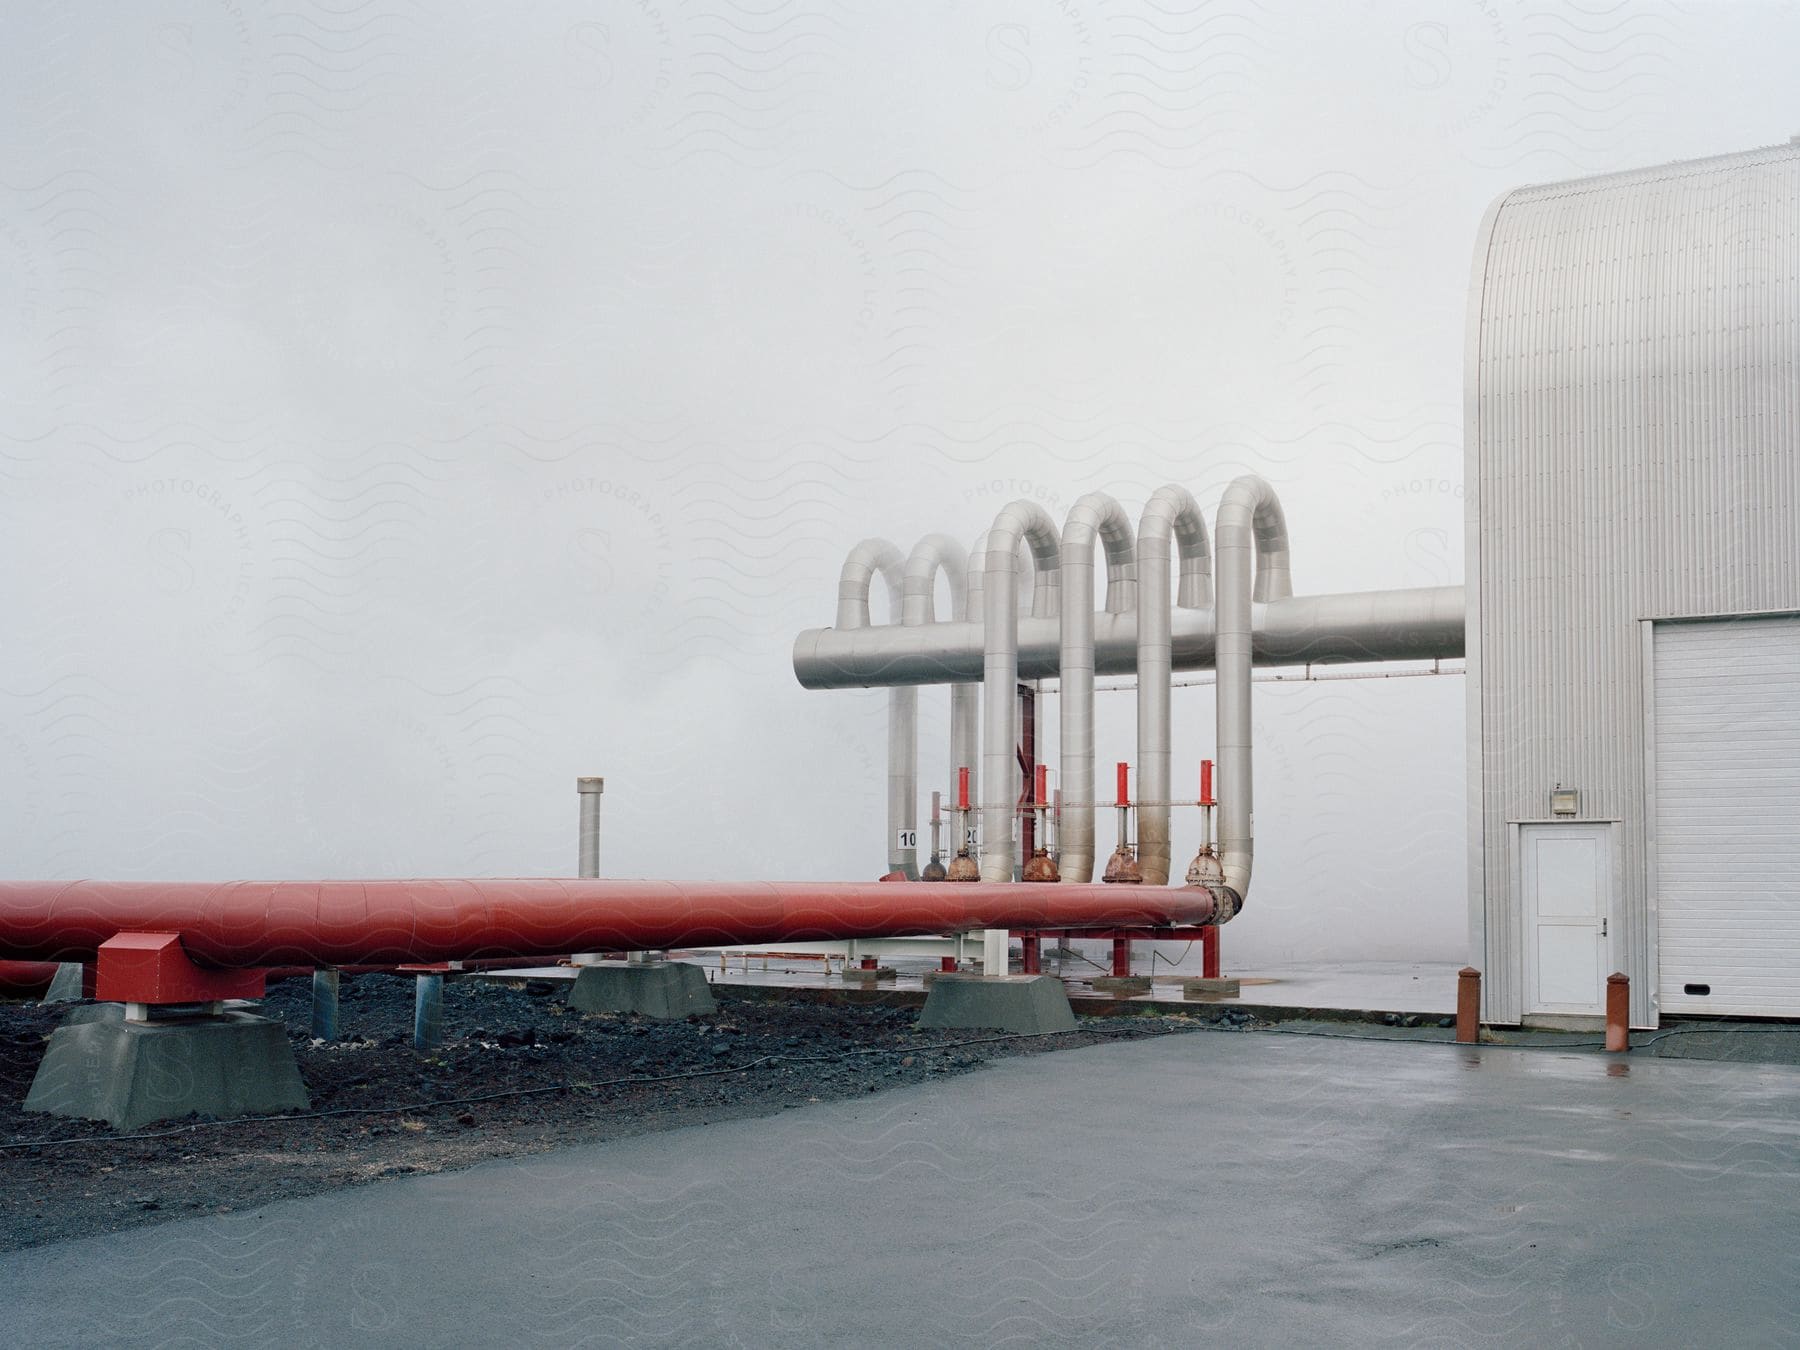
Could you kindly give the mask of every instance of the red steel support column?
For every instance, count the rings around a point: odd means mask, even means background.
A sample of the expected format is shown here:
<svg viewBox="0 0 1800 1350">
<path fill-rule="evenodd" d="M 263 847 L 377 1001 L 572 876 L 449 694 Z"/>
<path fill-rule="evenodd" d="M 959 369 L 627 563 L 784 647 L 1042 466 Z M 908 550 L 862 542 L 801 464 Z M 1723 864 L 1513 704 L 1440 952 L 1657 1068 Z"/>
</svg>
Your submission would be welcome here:
<svg viewBox="0 0 1800 1350">
<path fill-rule="evenodd" d="M 1025 932 L 1021 934 L 1022 952 L 1022 973 L 1029 975 L 1041 974 L 1041 944 L 1039 935 L 1034 932 Z"/>
<path fill-rule="evenodd" d="M 1112 944 L 1113 951 L 1112 960 L 1112 974 L 1116 977 L 1128 977 L 1131 973 L 1131 942 L 1128 937 L 1114 936 Z"/>
<path fill-rule="evenodd" d="M 1202 942 L 1203 977 L 1209 979 L 1221 979 L 1220 930 L 1219 925 L 1207 925 L 1202 930 Z"/>
</svg>

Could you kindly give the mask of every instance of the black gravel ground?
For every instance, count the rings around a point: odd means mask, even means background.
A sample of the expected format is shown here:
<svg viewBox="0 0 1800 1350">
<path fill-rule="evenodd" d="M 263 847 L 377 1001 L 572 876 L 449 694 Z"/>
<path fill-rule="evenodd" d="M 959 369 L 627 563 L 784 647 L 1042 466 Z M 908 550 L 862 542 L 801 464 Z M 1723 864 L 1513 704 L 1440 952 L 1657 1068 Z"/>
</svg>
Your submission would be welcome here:
<svg viewBox="0 0 1800 1350">
<path fill-rule="evenodd" d="M 413 981 L 404 977 L 366 975 L 342 980 L 339 1043 L 310 1039 L 310 982 L 291 979 L 272 986 L 263 1011 L 284 1021 L 313 1104 L 311 1114 L 218 1122 L 192 1116 L 122 1137 L 102 1124 L 25 1113 L 20 1108 L 48 1037 L 71 1005 L 0 1004 L 0 1251 L 132 1227 L 199 1212 L 223 1212 L 396 1176 L 465 1167 L 485 1159 L 776 1111 L 966 1072 L 994 1058 L 1167 1033 L 1195 1025 L 1186 1017 L 1111 1017 L 1066 1034 L 1026 1039 L 915 1029 L 916 1008 L 754 1000 L 720 989 L 716 1016 L 672 1023 L 568 1010 L 562 984 L 470 980 L 447 984 L 444 993 L 445 1044 L 422 1058 L 411 1049 Z"/>
</svg>

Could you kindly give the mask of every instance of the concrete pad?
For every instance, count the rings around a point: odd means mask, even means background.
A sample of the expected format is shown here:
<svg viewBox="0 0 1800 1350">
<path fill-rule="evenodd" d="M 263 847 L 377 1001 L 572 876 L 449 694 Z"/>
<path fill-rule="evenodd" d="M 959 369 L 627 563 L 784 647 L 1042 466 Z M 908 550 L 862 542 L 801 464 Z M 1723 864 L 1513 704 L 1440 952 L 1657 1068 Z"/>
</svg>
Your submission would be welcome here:
<svg viewBox="0 0 1800 1350">
<path fill-rule="evenodd" d="M 962 978 L 941 978 L 933 982 L 917 1025 L 924 1027 L 964 1029 L 991 1029 L 1014 1033 L 1041 1033 L 1075 1030 L 1076 1020 L 1062 982 L 1051 975 L 1028 976 L 966 976 Z"/>
<path fill-rule="evenodd" d="M 896 1347 L 1013 1343 L 1084 1350 L 1106 1344 L 1272 1347 L 1786 1345 L 1800 1322 L 1794 1193 L 1800 1170 L 1800 1073 L 1786 1067 L 1200 1031 L 1001 1061 L 977 1073 L 748 1119 L 618 1139 L 0 1255 L 9 1342 L 39 1350 L 113 1344 L 420 1346 L 470 1344 L 820 1345 L 845 1342 L 847 1322 Z M 1203 1205 L 1169 1191 L 1170 1160 L 1191 1155 L 1195 1139 L 1230 1140 L 1229 1162 L 1207 1170 Z"/>
<path fill-rule="evenodd" d="M 652 962 L 648 963 L 612 963 L 581 967 L 568 994 L 568 1006 L 582 1012 L 632 1013 L 659 1020 L 677 1020 L 694 1015 L 711 1015 L 717 1008 L 703 970 L 686 962 Z"/>
<path fill-rule="evenodd" d="M 148 1023 L 127 1022 L 101 1006 L 75 1010 L 75 1016 L 52 1034 L 24 1104 L 24 1110 L 103 1121 L 122 1131 L 195 1113 L 224 1117 L 308 1108 L 309 1100 L 282 1025 L 270 1019 L 237 1010 L 218 1015 Z"/>
<path fill-rule="evenodd" d="M 875 969 L 865 969 L 853 967 L 842 972 L 843 979 L 853 982 L 871 983 L 878 981 L 896 979 L 897 971 L 891 967 L 879 967 Z"/>
<path fill-rule="evenodd" d="M 1211 978 L 1185 977 L 1176 981 L 1184 990 L 1184 999 L 1197 999 L 1219 997 L 1238 997 L 1240 993 L 1240 981 L 1234 978 Z"/>
<path fill-rule="evenodd" d="M 1100 976 L 1092 979 L 1089 983 L 1095 991 L 1114 995 L 1133 996 L 1150 993 L 1152 982 L 1150 976 Z"/>
</svg>

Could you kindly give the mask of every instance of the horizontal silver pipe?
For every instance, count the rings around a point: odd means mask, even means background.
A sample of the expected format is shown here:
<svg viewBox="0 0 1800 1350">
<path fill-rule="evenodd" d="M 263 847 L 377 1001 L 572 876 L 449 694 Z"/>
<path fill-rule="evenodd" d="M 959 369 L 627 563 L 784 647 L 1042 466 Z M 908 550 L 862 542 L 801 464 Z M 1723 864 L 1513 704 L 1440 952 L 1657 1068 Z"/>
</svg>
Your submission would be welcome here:
<svg viewBox="0 0 1800 1350">
<path fill-rule="evenodd" d="M 1256 666 L 1456 659 L 1464 655 L 1464 589 L 1455 586 L 1287 597 L 1251 606 L 1252 661 Z M 810 629 L 798 635 L 793 656 L 795 674 L 802 687 L 822 689 L 952 683 L 981 679 L 984 672 L 983 627 L 977 622 L 944 622 L 909 628 L 893 625 L 853 629 Z M 1138 614 L 1134 612 L 1095 614 L 1095 674 L 1126 675 L 1136 672 Z M 1176 609 L 1172 617 L 1172 669 L 1212 669 L 1215 658 L 1214 611 Z M 1021 616 L 1018 620 L 1018 678 L 1053 678 L 1059 675 L 1059 619 Z"/>
</svg>

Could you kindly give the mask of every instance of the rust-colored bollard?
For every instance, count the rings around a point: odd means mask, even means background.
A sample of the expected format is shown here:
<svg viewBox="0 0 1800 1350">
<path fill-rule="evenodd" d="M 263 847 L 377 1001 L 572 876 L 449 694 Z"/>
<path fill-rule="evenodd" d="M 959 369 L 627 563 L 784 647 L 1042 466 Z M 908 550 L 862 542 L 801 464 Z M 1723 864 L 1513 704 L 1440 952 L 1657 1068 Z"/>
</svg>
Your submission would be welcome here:
<svg viewBox="0 0 1800 1350">
<path fill-rule="evenodd" d="M 1607 980 L 1606 1007 L 1605 1051 L 1612 1053 L 1622 1053 L 1629 1050 L 1629 978 L 1625 973 L 1615 972 Z"/>
<path fill-rule="evenodd" d="M 1464 967 L 1459 971 L 1456 1022 L 1456 1042 L 1464 1044 L 1478 1043 L 1480 1023 L 1481 973 L 1472 967 Z"/>
</svg>

